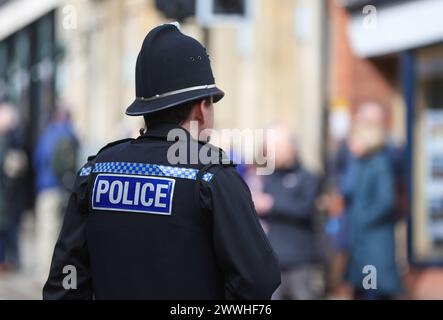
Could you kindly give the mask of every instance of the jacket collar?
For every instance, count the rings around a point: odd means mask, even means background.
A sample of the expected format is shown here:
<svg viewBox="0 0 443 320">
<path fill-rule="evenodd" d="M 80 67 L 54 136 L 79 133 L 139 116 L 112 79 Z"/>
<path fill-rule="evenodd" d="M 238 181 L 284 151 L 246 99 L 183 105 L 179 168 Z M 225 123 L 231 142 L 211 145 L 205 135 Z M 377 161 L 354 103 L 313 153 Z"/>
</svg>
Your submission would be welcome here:
<svg viewBox="0 0 443 320">
<path fill-rule="evenodd" d="M 223 150 L 207 142 L 194 139 L 189 132 L 184 128 L 176 124 L 163 123 L 163 124 L 156 125 L 147 129 L 145 133 L 140 135 L 135 141 L 139 141 L 142 139 L 152 139 L 167 140 L 167 137 L 170 131 L 176 129 L 182 130 L 183 134 L 176 136 L 175 141 L 182 141 L 188 143 L 196 143 L 208 146 L 215 149 L 219 153 L 219 157 L 220 161 L 224 163 L 228 163 L 231 165 L 235 165 L 229 158 Z"/>
<path fill-rule="evenodd" d="M 170 123 L 164 123 L 155 125 L 147 129 L 144 134 L 141 135 L 136 139 L 151 138 L 166 140 L 168 135 L 171 130 L 180 130 L 184 133 L 177 136 L 176 137 L 175 141 L 190 141 L 197 142 L 201 144 L 206 144 L 206 142 L 201 141 L 194 139 L 191 135 L 189 131 L 179 125 Z"/>
</svg>

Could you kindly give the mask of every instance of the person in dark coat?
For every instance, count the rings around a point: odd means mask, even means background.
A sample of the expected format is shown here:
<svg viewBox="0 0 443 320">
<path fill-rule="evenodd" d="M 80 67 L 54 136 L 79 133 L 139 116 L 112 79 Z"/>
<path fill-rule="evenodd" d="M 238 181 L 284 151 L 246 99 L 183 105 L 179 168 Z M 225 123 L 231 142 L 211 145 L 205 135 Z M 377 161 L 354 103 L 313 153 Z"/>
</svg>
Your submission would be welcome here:
<svg viewBox="0 0 443 320">
<path fill-rule="evenodd" d="M 385 146 L 385 135 L 382 120 L 382 109 L 378 104 L 368 103 L 361 106 L 349 143 L 351 152 L 354 156 L 344 177 L 343 190 L 345 198 L 349 238 L 349 254 L 346 278 L 354 287 L 356 298 L 369 299 L 376 299 L 393 298 L 401 292 L 401 283 L 398 269 L 396 263 L 394 230 L 395 225 L 394 204 L 394 177 L 390 158 Z M 376 115 L 380 116 L 380 121 L 367 121 Z"/>
<path fill-rule="evenodd" d="M 254 200 L 257 211 L 267 227 L 268 231 L 267 235 L 278 257 L 282 276 L 282 284 L 274 294 L 273 299 L 316 299 L 321 297 L 320 273 L 316 264 L 318 256 L 316 221 L 316 209 L 315 204 L 319 189 L 319 179 L 303 167 L 298 159 L 295 142 L 288 130 L 282 126 L 276 126 L 275 131 L 275 171 L 271 175 L 263 177 L 264 183 L 262 192 L 253 192 Z"/>
<path fill-rule="evenodd" d="M 20 117 L 15 107 L 3 102 L 0 106 L 0 118 L 2 118 L 0 125 L 0 270 L 7 270 L 9 269 L 18 270 L 21 266 L 19 244 L 19 231 L 23 213 L 25 209 L 25 191 L 27 182 L 26 175 L 28 168 L 28 158 L 25 151 L 25 147 L 24 130 L 20 123 Z"/>
</svg>

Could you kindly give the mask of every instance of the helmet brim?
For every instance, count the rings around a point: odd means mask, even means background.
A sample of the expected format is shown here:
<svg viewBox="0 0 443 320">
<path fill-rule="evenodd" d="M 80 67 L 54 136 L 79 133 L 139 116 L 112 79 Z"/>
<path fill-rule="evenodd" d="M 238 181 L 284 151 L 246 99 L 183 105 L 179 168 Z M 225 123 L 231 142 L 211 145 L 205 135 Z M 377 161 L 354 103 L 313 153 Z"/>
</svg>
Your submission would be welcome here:
<svg viewBox="0 0 443 320">
<path fill-rule="evenodd" d="M 161 97 L 157 99 L 149 100 L 135 99 L 132 103 L 126 110 L 126 114 L 130 116 L 139 116 L 151 113 L 173 107 L 184 103 L 203 98 L 208 97 L 213 97 L 214 104 L 215 103 L 222 99 L 224 95 L 223 91 L 216 87 L 211 88 L 206 88 L 185 92 L 179 93 L 172 95 Z"/>
</svg>

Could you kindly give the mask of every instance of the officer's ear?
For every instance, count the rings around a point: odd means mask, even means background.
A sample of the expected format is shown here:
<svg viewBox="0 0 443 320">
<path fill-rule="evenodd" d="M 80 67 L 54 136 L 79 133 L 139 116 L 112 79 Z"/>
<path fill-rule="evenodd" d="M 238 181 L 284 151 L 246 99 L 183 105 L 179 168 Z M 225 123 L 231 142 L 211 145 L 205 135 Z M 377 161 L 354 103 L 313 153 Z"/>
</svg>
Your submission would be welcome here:
<svg viewBox="0 0 443 320">
<path fill-rule="evenodd" d="M 202 119 L 203 115 L 200 109 L 200 102 L 195 102 L 192 106 L 190 110 L 190 112 L 186 121 L 198 121 L 200 124 L 200 122 Z"/>
<path fill-rule="evenodd" d="M 206 112 L 207 105 L 206 107 L 206 100 L 201 100 L 195 104 L 192 109 L 192 118 L 197 121 L 200 123 L 198 124 L 204 124 L 205 120 Z"/>
<path fill-rule="evenodd" d="M 192 107 L 189 119 L 191 121 L 197 121 L 200 129 L 202 130 L 206 128 L 212 128 L 213 124 L 213 111 L 211 107 L 212 107 L 212 99 L 205 99 L 198 102 L 196 102 Z"/>
</svg>

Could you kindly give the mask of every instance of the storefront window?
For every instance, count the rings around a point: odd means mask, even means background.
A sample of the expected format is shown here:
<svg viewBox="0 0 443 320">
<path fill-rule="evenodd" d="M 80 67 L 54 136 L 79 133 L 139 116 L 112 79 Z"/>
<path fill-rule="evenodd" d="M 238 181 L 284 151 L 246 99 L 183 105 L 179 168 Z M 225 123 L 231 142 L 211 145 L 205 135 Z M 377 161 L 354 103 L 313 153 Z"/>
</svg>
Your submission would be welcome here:
<svg viewBox="0 0 443 320">
<path fill-rule="evenodd" d="M 414 258 L 419 261 L 443 262 L 443 44 L 417 50 L 417 95 L 415 119 L 415 134 L 413 191 L 413 240 Z"/>
</svg>

